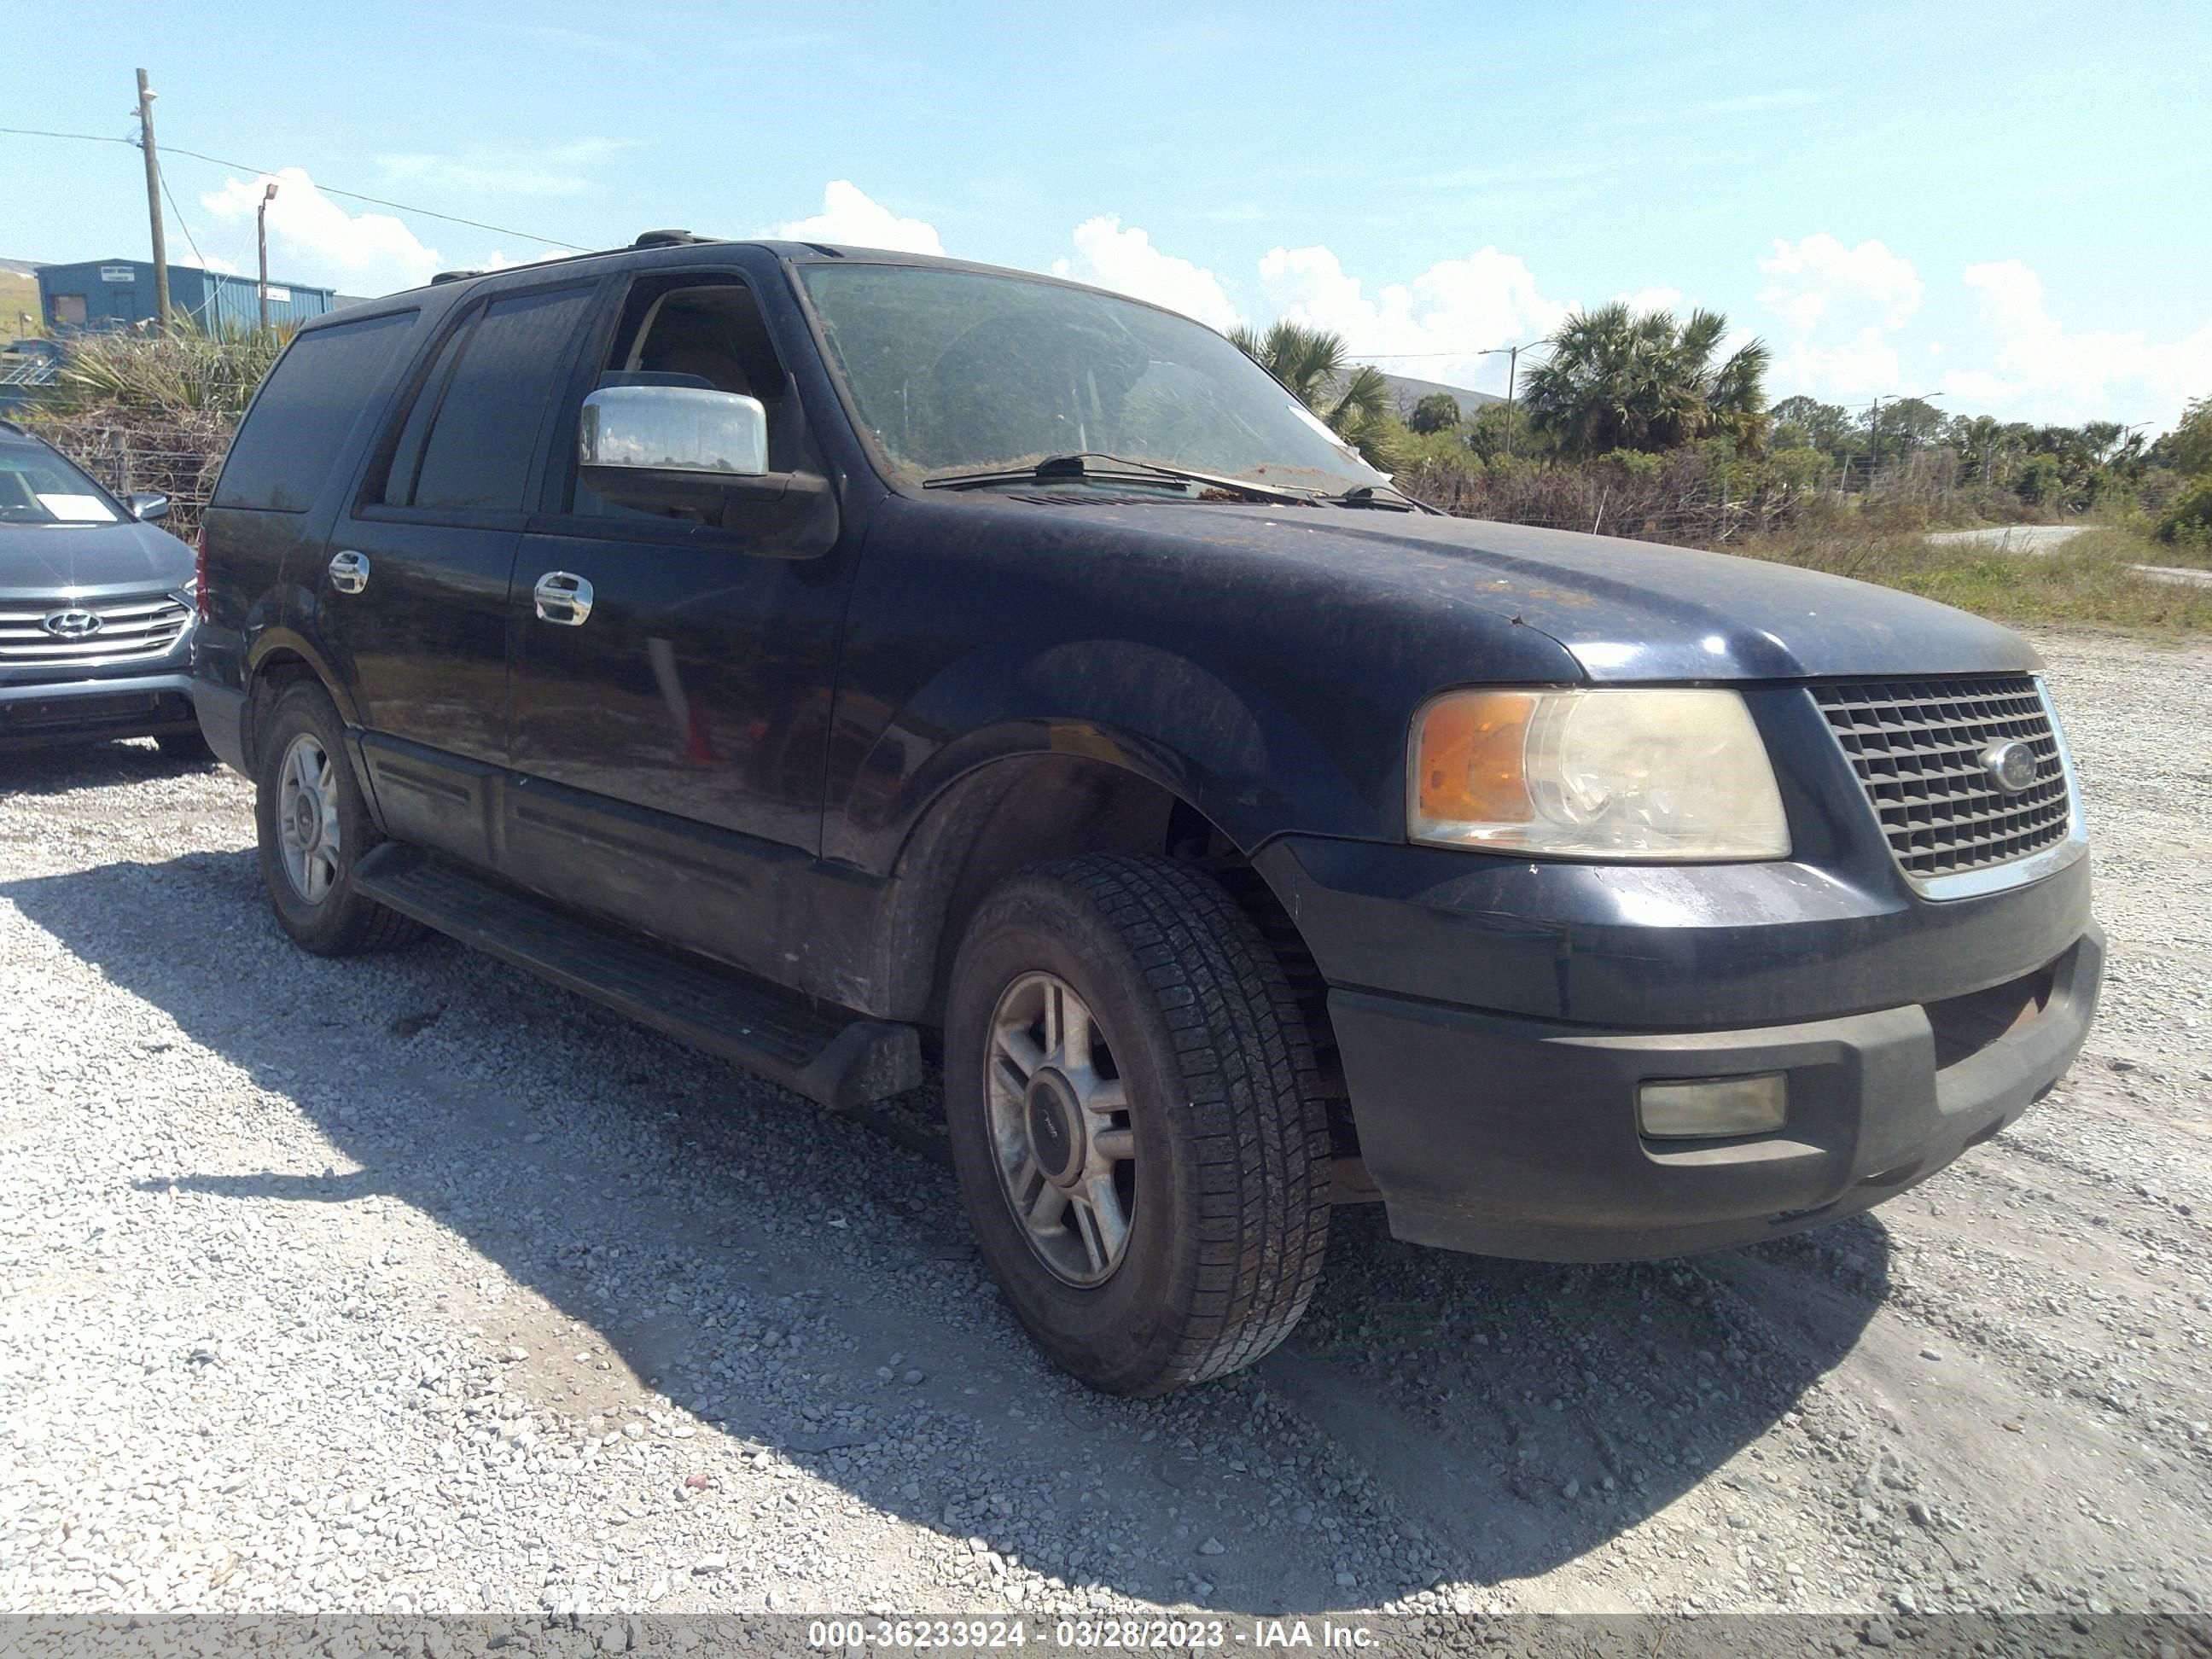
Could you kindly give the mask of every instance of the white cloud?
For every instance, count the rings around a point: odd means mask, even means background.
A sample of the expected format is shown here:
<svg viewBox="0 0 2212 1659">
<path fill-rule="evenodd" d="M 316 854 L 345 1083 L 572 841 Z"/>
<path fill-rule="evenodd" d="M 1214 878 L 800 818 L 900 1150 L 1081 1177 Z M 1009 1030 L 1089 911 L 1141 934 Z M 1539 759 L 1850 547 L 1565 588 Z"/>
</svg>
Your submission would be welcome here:
<svg viewBox="0 0 2212 1659">
<path fill-rule="evenodd" d="M 1680 290 L 1669 287 L 1649 287 L 1632 293 L 1616 294 L 1613 297 L 1615 302 L 1626 304 L 1632 312 L 1640 316 L 1659 312 L 1679 313 L 1682 311 L 1686 297 Z"/>
<path fill-rule="evenodd" d="M 821 213 L 777 227 L 770 234 L 793 240 L 830 243 L 941 256 L 945 251 L 936 229 L 925 221 L 898 217 L 848 180 L 839 179 L 826 185 Z"/>
<path fill-rule="evenodd" d="M 1826 323 L 1856 326 L 1871 322 L 1887 328 L 1899 327 L 1917 310 L 1925 288 L 1911 262 L 1891 252 L 1881 240 L 1867 240 L 1850 248 L 1827 233 L 1814 233 L 1793 244 L 1776 238 L 1773 256 L 1758 260 L 1759 268 L 1771 278 L 1759 296 L 1761 303 L 1801 328 L 1810 329 Z"/>
<path fill-rule="evenodd" d="M 2049 312 L 2039 276 L 2022 261 L 2008 259 L 1968 265 L 1961 278 L 1973 295 L 1995 362 L 1995 370 L 1961 371 L 1945 376 L 1945 389 L 1964 407 L 1968 399 L 1991 411 L 2050 420 L 2145 419 L 2167 424 L 2177 416 L 2187 398 L 2212 384 L 2212 320 L 2181 340 L 2156 342 L 2140 331 L 2069 331 Z"/>
<path fill-rule="evenodd" d="M 1901 362 L 1890 337 L 1908 324 L 1921 305 L 1925 286 L 1911 263 L 1871 238 L 1850 247 L 1828 233 L 1813 233 L 1793 243 L 1777 238 L 1771 255 L 1756 261 L 1767 280 L 1758 295 L 1759 305 L 1785 325 L 1775 341 L 1771 383 L 1832 396 L 1893 392 Z"/>
<path fill-rule="evenodd" d="M 350 214 L 318 189 L 304 169 L 292 167 L 246 182 L 228 178 L 222 188 L 201 196 L 201 205 L 220 222 L 250 225 L 268 182 L 276 182 L 280 191 L 267 212 L 272 280 L 289 280 L 371 295 L 425 283 L 442 263 L 439 252 L 421 242 L 400 220 L 383 212 Z"/>
<path fill-rule="evenodd" d="M 1274 248 L 1260 261 L 1262 289 L 1290 319 L 1340 333 L 1355 356 L 1372 357 L 1388 370 L 1471 387 L 1486 380 L 1504 384 L 1503 366 L 1492 367 L 1480 351 L 1550 333 L 1567 314 L 1567 306 L 1540 295 L 1534 275 L 1522 259 L 1487 246 L 1465 258 L 1438 261 L 1408 283 L 1386 285 L 1372 298 L 1328 247 Z"/>
<path fill-rule="evenodd" d="M 389 154 L 377 158 L 388 186 L 493 192 L 505 196 L 556 197 L 580 194 L 592 185 L 586 169 L 608 156 L 640 147 L 644 141 L 590 137 L 528 150 L 475 149 L 456 157 L 425 153 Z"/>
<path fill-rule="evenodd" d="M 1143 228 L 1123 227 L 1118 216 L 1104 215 L 1088 219 L 1074 229 L 1075 258 L 1055 260 L 1053 272 L 1164 306 L 1226 332 L 1243 320 L 1214 273 L 1185 259 L 1160 252 Z"/>
</svg>

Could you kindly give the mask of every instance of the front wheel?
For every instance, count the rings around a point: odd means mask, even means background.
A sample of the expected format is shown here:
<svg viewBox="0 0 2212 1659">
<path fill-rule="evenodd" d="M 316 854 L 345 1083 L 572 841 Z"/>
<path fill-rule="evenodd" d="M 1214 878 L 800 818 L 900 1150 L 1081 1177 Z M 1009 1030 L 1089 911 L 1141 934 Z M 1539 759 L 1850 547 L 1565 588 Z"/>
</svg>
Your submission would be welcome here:
<svg viewBox="0 0 2212 1659">
<path fill-rule="evenodd" d="M 988 897 L 970 925 L 957 958 L 946 1011 L 946 1097 L 951 1139 L 965 1206 L 984 1255 L 1023 1324 L 1053 1360 L 1088 1384 L 1118 1395 L 1155 1395 L 1234 1370 L 1269 1352 L 1297 1322 L 1318 1280 L 1329 1225 L 1330 1139 L 1310 1039 L 1281 969 L 1249 919 L 1218 884 L 1202 874 L 1160 859 L 1091 856 L 1019 873 Z"/>
<path fill-rule="evenodd" d="M 302 681 L 286 689 L 276 701 L 259 744 L 257 773 L 257 827 L 263 883 L 279 924 L 298 945 L 319 955 L 337 956 L 395 946 L 418 935 L 418 925 L 372 901 L 354 888 L 355 865 L 380 838 L 368 811 L 344 748 L 343 725 L 334 704 L 319 685 Z"/>
</svg>

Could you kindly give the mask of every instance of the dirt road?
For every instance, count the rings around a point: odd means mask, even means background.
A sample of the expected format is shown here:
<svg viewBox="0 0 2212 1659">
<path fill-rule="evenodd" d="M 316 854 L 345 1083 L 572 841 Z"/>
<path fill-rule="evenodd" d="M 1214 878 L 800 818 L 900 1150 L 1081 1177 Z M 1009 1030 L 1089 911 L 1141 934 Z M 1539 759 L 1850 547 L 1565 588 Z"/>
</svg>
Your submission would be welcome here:
<svg viewBox="0 0 2212 1659">
<path fill-rule="evenodd" d="M 447 943 L 348 963 L 309 959 L 281 939 L 258 895 L 246 785 L 131 745 L 7 764 L 0 796 L 0 1607 L 13 1609 L 1030 1609 L 1192 1605 L 1267 1613 L 1343 1609 L 2199 1609 L 2212 1589 L 2212 656 L 2077 636 L 2046 643 L 2089 799 L 2112 971 L 2104 1016 L 2073 1079 L 2014 1130 L 1875 1214 L 1777 1245 L 1680 1264 L 1551 1268 L 1429 1253 L 1394 1243 L 1373 1212 L 1341 1212 L 1326 1286 L 1299 1335 L 1256 1371 L 1165 1401 L 1125 1405 L 1085 1394 L 1033 1356 L 975 1261 L 946 1172 L 879 1131 L 833 1117 Z M 927 1095 L 902 1120 L 927 1133 Z"/>
</svg>

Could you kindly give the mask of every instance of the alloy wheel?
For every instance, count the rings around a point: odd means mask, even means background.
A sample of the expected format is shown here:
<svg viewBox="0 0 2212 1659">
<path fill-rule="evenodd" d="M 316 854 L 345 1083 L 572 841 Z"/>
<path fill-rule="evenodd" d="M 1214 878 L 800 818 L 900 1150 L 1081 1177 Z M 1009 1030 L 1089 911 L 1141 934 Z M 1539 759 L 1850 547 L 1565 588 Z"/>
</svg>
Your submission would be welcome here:
<svg viewBox="0 0 2212 1659">
<path fill-rule="evenodd" d="M 1136 1199 L 1135 1139 L 1125 1089 L 1107 1035 L 1090 1007 L 1065 981 L 1040 971 L 1018 977 L 1001 994 L 992 1018 L 987 1089 L 993 1152 L 1002 1188 L 1030 1248 L 1056 1276 L 1073 1285 L 1094 1286 L 1109 1279 L 1126 1255 Z"/>
<path fill-rule="evenodd" d="M 308 903 L 320 903 L 338 880 L 342 848 L 334 763 L 313 733 L 301 733 L 288 748 L 280 770 L 277 817 L 283 864 L 294 890 Z"/>
</svg>

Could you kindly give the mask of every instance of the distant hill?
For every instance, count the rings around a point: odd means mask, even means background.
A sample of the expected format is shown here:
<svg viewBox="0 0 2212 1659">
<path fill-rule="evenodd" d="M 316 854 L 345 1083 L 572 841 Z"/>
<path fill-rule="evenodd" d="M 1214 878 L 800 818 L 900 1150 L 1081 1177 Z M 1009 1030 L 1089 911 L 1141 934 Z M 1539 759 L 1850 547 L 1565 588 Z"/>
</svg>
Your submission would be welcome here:
<svg viewBox="0 0 2212 1659">
<path fill-rule="evenodd" d="M 8 258 L 0 258 L 0 271 L 21 276 L 33 276 L 41 267 L 42 262 Z"/>
<path fill-rule="evenodd" d="M 1382 376 L 1389 385 L 1401 416 L 1408 416 L 1422 398 L 1441 392 L 1454 398 L 1464 419 L 1483 406 L 1506 401 L 1498 395 L 1386 373 Z"/>
</svg>

